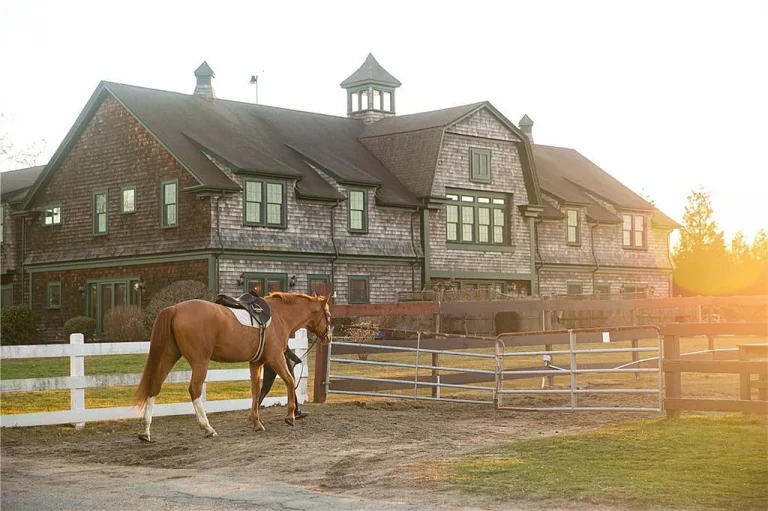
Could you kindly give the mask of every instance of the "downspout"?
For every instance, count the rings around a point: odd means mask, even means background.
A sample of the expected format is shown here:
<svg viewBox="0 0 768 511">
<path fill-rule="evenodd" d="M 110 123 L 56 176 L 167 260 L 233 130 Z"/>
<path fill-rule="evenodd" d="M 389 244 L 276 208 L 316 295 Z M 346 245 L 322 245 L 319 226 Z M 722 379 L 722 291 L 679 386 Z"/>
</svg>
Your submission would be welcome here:
<svg viewBox="0 0 768 511">
<path fill-rule="evenodd" d="M 418 251 L 417 253 L 416 247 L 413 221 L 415 216 L 419 214 L 419 207 L 417 207 L 415 211 L 411 215 L 410 222 L 411 230 L 410 228 L 412 250 L 414 255 L 414 260 L 411 265 L 412 281 L 412 292 L 416 292 L 415 279 L 415 267 L 419 261 Z"/>
<path fill-rule="evenodd" d="M 335 268 L 334 263 L 339 257 L 339 253 L 335 238 L 335 219 L 334 221 L 335 213 L 335 209 L 339 206 L 340 202 L 338 199 L 335 204 L 330 208 L 331 234 L 331 239 L 334 251 L 334 256 L 331 261 L 331 269 L 330 273 L 331 283 L 331 295 L 334 296 L 335 294 Z"/>
<path fill-rule="evenodd" d="M 595 242 L 595 229 L 599 226 L 599 222 L 595 222 L 595 224 L 591 228 L 591 244 L 592 254 L 595 266 L 594 270 L 592 272 L 592 295 L 596 295 L 596 272 L 600 269 L 599 263 L 596 256 L 595 247 L 594 240 Z"/>
<path fill-rule="evenodd" d="M 26 240 L 26 217 L 21 217 L 21 226 L 22 230 L 21 235 L 21 297 L 21 303 L 25 302 L 24 301 L 25 279 L 25 268 Z M 30 292 L 29 307 L 31 310 L 31 285 L 30 288 Z"/>
<path fill-rule="evenodd" d="M 220 220 L 220 202 L 225 193 L 222 189 L 222 194 L 216 198 L 216 228 L 219 251 L 215 253 L 214 259 L 216 264 L 215 270 L 217 290 L 217 294 L 221 292 L 220 273 L 220 256 L 223 254 L 224 250 L 223 242 L 221 237 Z"/>
<path fill-rule="evenodd" d="M 536 245 L 536 252 L 538 256 L 540 262 L 536 266 L 536 275 L 538 296 L 541 296 L 541 283 L 540 272 L 544 264 L 544 262 L 540 252 L 540 242 L 538 228 L 539 222 L 534 221 L 534 229 Z"/>
</svg>

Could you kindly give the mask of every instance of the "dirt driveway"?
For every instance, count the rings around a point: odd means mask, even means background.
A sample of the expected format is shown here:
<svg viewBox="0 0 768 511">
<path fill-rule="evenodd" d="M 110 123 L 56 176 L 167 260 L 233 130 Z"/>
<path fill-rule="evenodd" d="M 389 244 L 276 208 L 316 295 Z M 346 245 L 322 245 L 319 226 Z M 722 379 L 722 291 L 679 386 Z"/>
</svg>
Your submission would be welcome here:
<svg viewBox="0 0 768 511">
<path fill-rule="evenodd" d="M 284 408 L 267 409 L 262 413 L 267 432 L 253 433 L 245 411 L 210 414 L 210 420 L 220 437 L 204 439 L 192 416 L 154 418 L 152 444 L 140 442 L 136 435 L 141 429 L 139 420 L 91 424 L 79 432 L 69 427 L 6 429 L 2 432 L 3 509 L 25 508 L 17 487 L 7 483 L 47 462 L 49 467 L 60 466 L 61 470 L 47 470 L 45 482 L 61 488 L 85 487 L 94 481 L 93 474 L 104 472 L 117 482 L 124 481 L 125 495 L 120 495 L 120 484 L 102 485 L 116 502 L 129 502 L 136 490 L 128 490 L 137 474 L 157 474 L 148 478 L 156 481 L 177 473 L 179 479 L 205 472 L 204 480 L 219 487 L 227 481 L 277 482 L 293 489 L 300 498 L 303 492 L 319 492 L 357 500 L 354 509 L 378 508 L 377 500 L 388 509 L 399 503 L 407 508 L 460 507 L 468 504 L 465 498 L 428 479 L 429 462 L 519 439 L 574 432 L 654 414 L 602 413 L 549 413 L 499 412 L 495 417 L 492 407 L 395 401 L 389 402 L 353 402 L 303 406 L 311 415 L 291 428 L 282 423 Z M 498 508 L 552 509 L 552 503 L 499 503 Z M 175 509 L 172 501 L 165 500 L 156 507 Z M 317 508 L 346 507 L 327 503 Z M 84 468 L 75 474 L 71 469 L 75 464 Z M 301 504 L 295 509 L 315 509 Z M 172 496 L 175 489 L 164 487 Z M 64 505 L 56 509 L 72 509 Z"/>
</svg>

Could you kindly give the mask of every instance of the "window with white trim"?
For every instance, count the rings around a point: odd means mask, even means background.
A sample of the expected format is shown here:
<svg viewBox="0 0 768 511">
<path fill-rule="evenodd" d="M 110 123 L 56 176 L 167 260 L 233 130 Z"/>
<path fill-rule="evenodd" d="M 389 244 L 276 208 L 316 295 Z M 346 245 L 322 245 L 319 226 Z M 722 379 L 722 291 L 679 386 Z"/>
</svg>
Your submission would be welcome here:
<svg viewBox="0 0 768 511">
<path fill-rule="evenodd" d="M 62 210 L 61 206 L 49 206 L 44 209 L 44 225 L 49 226 L 56 225 L 60 225 L 62 222 Z"/>
</svg>

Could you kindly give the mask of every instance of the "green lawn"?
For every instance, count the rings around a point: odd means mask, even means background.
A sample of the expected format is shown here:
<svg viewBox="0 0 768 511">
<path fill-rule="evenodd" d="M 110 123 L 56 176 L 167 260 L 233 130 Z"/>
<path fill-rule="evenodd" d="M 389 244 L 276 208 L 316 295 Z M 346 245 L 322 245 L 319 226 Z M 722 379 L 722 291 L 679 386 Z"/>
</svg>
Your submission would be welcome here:
<svg viewBox="0 0 768 511">
<path fill-rule="evenodd" d="M 0 405 L 3 414 L 12 414 L 62 410 L 70 409 L 70 392 L 66 390 L 3 393 Z M 37 358 L 33 359 L 3 360 L 0 366 L 0 379 L 38 378 L 64 376 L 69 375 L 69 358 Z M 85 372 L 89 375 L 142 373 L 146 355 L 114 355 L 110 356 L 85 357 Z M 135 387 L 124 387 L 92 388 L 85 390 L 87 408 L 126 406 L 132 406 Z M 206 385 L 206 396 L 208 400 L 251 398 L 250 384 L 247 380 L 234 382 L 214 382 Z M 189 399 L 188 383 L 164 384 L 157 400 L 158 403 L 182 402 Z M 227 369 L 248 368 L 248 363 L 225 363 L 211 362 L 209 369 Z M 285 387 L 281 379 L 277 378 L 269 396 L 283 396 Z M 174 371 L 187 371 L 191 369 L 183 357 L 175 364 Z"/>
<path fill-rule="evenodd" d="M 445 460 L 441 465 L 441 479 L 476 500 L 553 499 L 598 504 L 637 505 L 692 509 L 768 509 L 768 429 L 764 420 L 737 415 L 704 416 L 687 416 L 673 420 L 635 421 L 582 434 L 545 438 L 505 444 L 454 460 Z"/>
</svg>

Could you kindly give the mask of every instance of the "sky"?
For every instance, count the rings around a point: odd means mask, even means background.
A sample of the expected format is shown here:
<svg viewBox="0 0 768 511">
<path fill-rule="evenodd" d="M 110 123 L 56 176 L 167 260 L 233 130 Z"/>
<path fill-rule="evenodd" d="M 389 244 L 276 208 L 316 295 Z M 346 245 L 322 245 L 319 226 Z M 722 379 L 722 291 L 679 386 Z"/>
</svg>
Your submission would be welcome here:
<svg viewBox="0 0 768 511">
<path fill-rule="evenodd" d="M 526 113 L 533 119 L 535 143 L 574 148 L 636 192 L 652 198 L 661 210 L 681 223 L 688 192 L 699 187 L 710 193 L 716 220 L 728 239 L 741 229 L 750 241 L 758 229 L 767 227 L 768 161 L 765 157 L 768 128 L 768 1 L 495 1 L 447 2 L 390 0 L 386 2 L 310 1 L 159 1 L 135 0 L 119 2 L 4 0 L 0 3 L 0 109 L 2 129 L 16 146 L 34 145 L 44 149 L 37 163 L 47 163 L 101 79 L 192 94 L 195 68 L 205 59 L 215 71 L 214 89 L 219 98 L 255 102 L 250 75 L 259 74 L 259 104 L 345 116 L 347 99 L 339 83 L 357 69 L 371 51 L 380 64 L 404 84 L 397 90 L 397 114 L 407 114 L 488 100 L 515 124 Z M 0 171 L 19 167 L 0 160 Z"/>
</svg>

